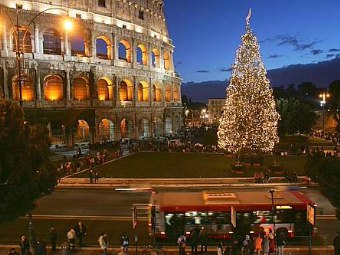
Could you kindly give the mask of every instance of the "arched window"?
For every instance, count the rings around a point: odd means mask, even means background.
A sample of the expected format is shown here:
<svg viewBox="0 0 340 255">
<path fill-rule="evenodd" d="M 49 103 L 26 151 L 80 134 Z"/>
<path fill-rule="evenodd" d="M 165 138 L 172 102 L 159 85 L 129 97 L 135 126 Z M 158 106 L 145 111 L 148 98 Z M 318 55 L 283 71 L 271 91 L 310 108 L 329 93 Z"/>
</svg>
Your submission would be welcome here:
<svg viewBox="0 0 340 255">
<path fill-rule="evenodd" d="M 44 54 L 61 55 L 61 39 L 60 35 L 56 30 L 52 29 L 49 29 L 45 31 L 43 35 L 43 52 Z"/>
<path fill-rule="evenodd" d="M 80 29 L 75 31 L 71 33 L 72 36 L 70 37 L 71 41 L 71 54 L 72 56 L 87 57 L 91 56 L 91 32 L 88 28 L 84 30 Z"/>
<path fill-rule="evenodd" d="M 56 75 L 49 75 L 51 76 L 47 76 L 44 80 L 44 88 L 45 100 L 50 101 L 59 101 L 63 99 L 63 79 Z"/>
<path fill-rule="evenodd" d="M 140 43 L 137 47 L 137 63 L 141 64 L 142 65 L 146 65 L 148 64 L 147 49 L 145 45 L 141 44 Z"/>
<path fill-rule="evenodd" d="M 152 63 L 152 66 L 156 68 L 159 68 L 160 66 L 160 57 L 159 50 L 155 48 L 152 51 L 152 57 L 151 55 L 152 61 L 151 59 Z"/>
<path fill-rule="evenodd" d="M 110 59 L 111 57 L 111 52 L 110 47 L 111 45 L 109 40 L 105 37 L 100 37 L 96 39 L 96 56 L 101 59 Z"/>
<path fill-rule="evenodd" d="M 132 101 L 133 97 L 133 89 L 131 81 L 125 80 L 120 83 L 119 91 L 120 95 L 120 101 Z"/>
<path fill-rule="evenodd" d="M 153 98 L 154 102 L 161 102 L 162 100 L 162 91 L 160 85 L 157 83 L 153 85 Z"/>
<path fill-rule="evenodd" d="M 166 102 L 170 102 L 171 100 L 171 87 L 170 85 L 166 85 L 165 88 L 165 100 Z"/>
<path fill-rule="evenodd" d="M 178 102 L 179 101 L 180 101 L 179 89 L 178 85 L 175 85 L 174 88 L 174 93 L 173 91 L 174 95 L 173 93 L 174 101 Z"/>
<path fill-rule="evenodd" d="M 123 118 L 120 123 L 121 138 L 127 138 L 127 137 L 131 138 L 132 136 L 133 126 L 132 121 L 128 120 L 130 119 Z"/>
<path fill-rule="evenodd" d="M 31 38 L 31 34 L 29 30 L 22 26 L 18 26 L 12 31 L 12 35 L 13 51 L 15 52 L 20 51 L 18 52 L 31 53 L 32 51 L 32 45 Z"/>
<path fill-rule="evenodd" d="M 89 127 L 88 123 L 84 120 L 78 120 L 78 124 L 76 133 L 75 137 L 75 141 L 78 142 L 85 142 L 90 140 L 90 134 Z"/>
<path fill-rule="evenodd" d="M 170 70 L 170 56 L 169 52 L 165 52 L 163 57 L 164 59 L 164 69 L 166 70 Z"/>
<path fill-rule="evenodd" d="M 89 95 L 89 88 L 87 80 L 82 77 L 78 77 L 74 79 L 73 80 L 73 96 L 74 100 L 87 100 L 90 98 Z"/>
<path fill-rule="evenodd" d="M 102 119 L 102 120 L 99 124 L 99 139 L 102 141 L 113 141 L 114 139 L 114 125 L 112 121 L 107 119 Z"/>
<path fill-rule="evenodd" d="M 34 91 L 33 82 L 31 77 L 27 75 L 21 75 L 20 81 L 22 90 L 22 101 L 33 101 L 34 99 Z M 20 96 L 19 81 L 17 77 L 18 76 L 15 76 L 12 81 L 13 95 L 13 100 L 17 100 L 18 101 L 20 100 Z"/>
<path fill-rule="evenodd" d="M 118 48 L 118 57 L 120 60 L 124 60 L 130 63 L 131 63 L 131 47 L 129 42 L 125 40 L 121 40 L 119 43 Z"/>
<path fill-rule="evenodd" d="M 149 90 L 148 85 L 145 81 L 141 81 L 138 85 L 138 101 L 141 102 L 147 102 L 149 99 Z"/>
<path fill-rule="evenodd" d="M 111 81 L 105 78 L 101 78 L 103 79 L 98 80 L 97 87 L 98 85 L 98 99 L 102 101 L 112 100 L 113 98 L 113 87 Z"/>
</svg>

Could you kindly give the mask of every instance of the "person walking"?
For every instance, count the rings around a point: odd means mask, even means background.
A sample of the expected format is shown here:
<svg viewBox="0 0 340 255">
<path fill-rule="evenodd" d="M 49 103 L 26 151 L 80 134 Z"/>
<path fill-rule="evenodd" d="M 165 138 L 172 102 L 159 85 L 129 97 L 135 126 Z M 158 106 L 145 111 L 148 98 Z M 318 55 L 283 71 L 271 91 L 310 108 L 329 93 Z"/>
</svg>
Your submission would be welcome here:
<svg viewBox="0 0 340 255">
<path fill-rule="evenodd" d="M 46 244 L 41 238 L 39 238 L 37 244 L 37 250 L 36 255 L 47 255 Z"/>
<path fill-rule="evenodd" d="M 333 243 L 334 251 L 334 255 L 340 255 L 340 232 L 339 230 L 334 238 Z"/>
<path fill-rule="evenodd" d="M 263 243 L 262 241 L 263 245 L 263 255 L 269 255 L 269 237 L 267 233 L 266 233 L 263 238 Z"/>
<path fill-rule="evenodd" d="M 284 247 L 286 243 L 284 236 L 285 235 L 281 232 L 280 232 L 277 237 L 276 241 L 277 247 L 277 254 L 280 255 L 284 255 Z"/>
<path fill-rule="evenodd" d="M 67 236 L 67 237 L 70 249 L 73 250 L 75 250 L 75 240 L 76 234 L 74 229 L 72 228 L 68 231 Z"/>
<path fill-rule="evenodd" d="M 106 233 L 102 233 L 98 239 L 98 241 L 100 248 L 102 252 L 102 255 L 107 255 L 108 243 L 107 235 Z"/>
<path fill-rule="evenodd" d="M 178 237 L 177 242 L 179 249 L 179 255 L 185 255 L 186 239 L 185 235 L 183 234 L 182 234 Z"/>
<path fill-rule="evenodd" d="M 275 254 L 276 247 L 276 243 L 275 236 L 273 234 L 271 229 L 269 229 L 268 237 L 269 239 L 269 254 Z"/>
<path fill-rule="evenodd" d="M 261 255 L 262 244 L 263 240 L 260 235 L 260 234 L 257 233 L 254 238 L 254 247 L 255 245 L 254 249 L 255 247 L 254 251 L 254 255 Z"/>
<path fill-rule="evenodd" d="M 57 240 L 57 233 L 54 226 L 52 225 L 49 231 L 51 245 L 51 249 L 53 252 L 58 250 L 56 248 Z"/>
<path fill-rule="evenodd" d="M 124 253 L 127 253 L 128 252 L 129 244 L 129 238 L 126 233 L 123 233 L 121 236 L 120 245 L 121 243 L 121 248 Z"/>
<path fill-rule="evenodd" d="M 24 234 L 21 238 L 20 243 L 21 255 L 27 255 L 29 251 L 30 245 L 28 240 Z"/>
<path fill-rule="evenodd" d="M 79 245 L 80 247 L 83 246 L 83 239 L 86 235 L 87 234 L 86 232 L 86 228 L 84 224 L 80 221 L 79 220 L 74 229 L 79 242 Z"/>
<path fill-rule="evenodd" d="M 218 242 L 217 249 L 217 255 L 223 255 L 223 246 L 222 242 Z"/>
<path fill-rule="evenodd" d="M 89 172 L 89 176 L 90 184 L 94 183 L 93 182 L 93 178 L 94 172 L 93 174 L 93 170 L 92 168 Z"/>
<path fill-rule="evenodd" d="M 208 236 L 207 232 L 204 228 L 203 226 L 199 234 L 199 242 L 201 246 L 201 250 L 202 254 L 203 252 L 207 252 L 208 240 Z"/>
</svg>

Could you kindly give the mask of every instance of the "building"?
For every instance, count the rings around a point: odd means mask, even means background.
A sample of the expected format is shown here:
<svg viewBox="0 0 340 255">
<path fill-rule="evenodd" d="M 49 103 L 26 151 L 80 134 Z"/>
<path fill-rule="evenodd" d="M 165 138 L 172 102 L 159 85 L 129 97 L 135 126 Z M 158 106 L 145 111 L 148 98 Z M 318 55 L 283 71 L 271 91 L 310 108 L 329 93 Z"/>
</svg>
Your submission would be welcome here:
<svg viewBox="0 0 340 255">
<path fill-rule="evenodd" d="M 226 99 L 224 98 L 222 99 L 208 99 L 208 111 L 209 121 L 211 124 L 218 123 L 223 111 L 223 107 L 224 109 Z"/>
<path fill-rule="evenodd" d="M 17 0 L 2 0 L 0 6 L 0 91 L 3 98 L 20 102 L 24 108 L 26 120 L 31 123 L 44 123 L 49 127 L 53 143 L 71 145 L 80 142 L 96 142 L 126 138 L 139 139 L 143 137 L 164 136 L 177 132 L 182 127 L 181 81 L 174 69 L 173 58 L 174 47 L 168 33 L 163 7 L 163 0 L 39 0 L 33 1 Z"/>
</svg>

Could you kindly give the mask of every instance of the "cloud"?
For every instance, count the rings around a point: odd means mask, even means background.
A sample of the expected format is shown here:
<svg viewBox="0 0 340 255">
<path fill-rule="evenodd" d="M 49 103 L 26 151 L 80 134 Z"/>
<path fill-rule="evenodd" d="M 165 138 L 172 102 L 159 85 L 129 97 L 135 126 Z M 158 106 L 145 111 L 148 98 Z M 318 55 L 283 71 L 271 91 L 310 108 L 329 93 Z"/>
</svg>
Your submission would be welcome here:
<svg viewBox="0 0 340 255">
<path fill-rule="evenodd" d="M 340 52 L 340 49 L 338 49 L 332 48 L 334 49 L 329 49 L 329 52 Z"/>
<path fill-rule="evenodd" d="M 338 58 L 336 59 L 340 58 L 340 54 L 336 54 L 335 58 Z"/>
<path fill-rule="evenodd" d="M 301 51 L 309 49 L 313 50 L 313 46 L 316 44 L 321 42 L 321 40 L 318 40 L 316 39 L 312 41 L 306 41 L 302 39 L 297 37 L 298 36 L 294 36 L 287 34 L 282 34 L 269 38 L 266 39 L 262 42 L 276 42 L 278 47 L 279 46 L 289 45 L 291 46 L 297 51 Z"/>
<path fill-rule="evenodd" d="M 223 72 L 231 72 L 232 70 L 231 66 L 230 68 L 222 68 L 218 71 Z"/>
<path fill-rule="evenodd" d="M 335 54 L 327 54 L 326 58 L 331 58 L 335 56 Z"/>
<path fill-rule="evenodd" d="M 271 55 L 267 58 L 278 58 L 283 56 L 284 55 L 273 54 L 275 55 Z"/>
<path fill-rule="evenodd" d="M 314 55 L 318 55 L 324 52 L 322 51 L 324 50 L 318 49 L 313 49 L 315 50 L 311 50 L 311 53 Z"/>
<path fill-rule="evenodd" d="M 198 70 L 195 72 L 200 73 L 209 73 L 211 71 L 207 70 Z"/>
</svg>

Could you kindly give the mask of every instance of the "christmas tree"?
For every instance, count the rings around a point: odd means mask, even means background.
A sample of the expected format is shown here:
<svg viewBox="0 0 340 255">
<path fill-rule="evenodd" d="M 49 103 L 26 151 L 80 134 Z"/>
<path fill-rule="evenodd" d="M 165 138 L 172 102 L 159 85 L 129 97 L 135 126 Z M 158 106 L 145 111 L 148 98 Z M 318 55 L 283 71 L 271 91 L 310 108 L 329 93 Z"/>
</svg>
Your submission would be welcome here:
<svg viewBox="0 0 340 255">
<path fill-rule="evenodd" d="M 279 140 L 277 133 L 277 124 L 279 116 L 276 110 L 275 102 L 269 80 L 266 78 L 266 70 L 261 58 L 258 41 L 251 29 L 250 25 L 251 9 L 246 19 L 246 32 L 242 37 L 242 43 L 237 51 L 229 85 L 226 90 L 227 94 L 223 113 L 221 117 L 218 132 L 218 143 L 219 147 L 235 153 L 240 151 L 267 152 L 272 151 L 274 146 Z"/>
</svg>

